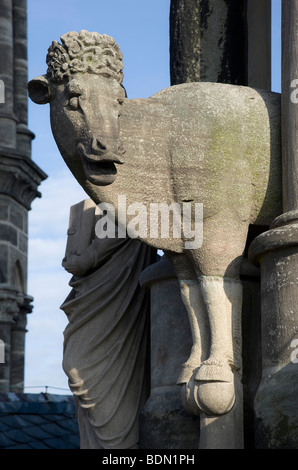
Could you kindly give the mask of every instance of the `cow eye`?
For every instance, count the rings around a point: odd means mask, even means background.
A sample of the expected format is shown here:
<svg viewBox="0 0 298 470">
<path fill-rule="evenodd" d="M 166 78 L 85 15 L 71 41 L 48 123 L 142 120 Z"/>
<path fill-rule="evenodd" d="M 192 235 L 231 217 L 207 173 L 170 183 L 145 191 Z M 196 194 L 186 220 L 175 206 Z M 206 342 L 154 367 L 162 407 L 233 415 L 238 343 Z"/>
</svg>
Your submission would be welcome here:
<svg viewBox="0 0 298 470">
<path fill-rule="evenodd" d="M 68 107 L 73 110 L 78 110 L 79 108 L 79 99 L 80 95 L 78 94 L 71 94 L 67 100 L 66 101 L 64 105 L 66 107 Z"/>
<path fill-rule="evenodd" d="M 77 110 L 79 106 L 79 100 L 78 96 L 73 96 L 75 97 L 70 98 L 69 103 L 70 108 L 74 110 Z"/>
</svg>

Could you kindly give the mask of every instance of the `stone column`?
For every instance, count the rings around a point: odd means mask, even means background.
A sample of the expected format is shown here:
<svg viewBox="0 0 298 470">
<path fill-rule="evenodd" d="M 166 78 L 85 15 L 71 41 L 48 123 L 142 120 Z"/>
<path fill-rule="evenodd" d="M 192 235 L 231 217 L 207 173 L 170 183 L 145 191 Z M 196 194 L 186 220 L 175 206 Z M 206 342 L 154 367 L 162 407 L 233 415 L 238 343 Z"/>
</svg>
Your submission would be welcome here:
<svg viewBox="0 0 298 470">
<path fill-rule="evenodd" d="M 12 0 L 0 0 L 0 79 L 3 81 L 5 89 L 5 102 L 0 105 L 0 146 L 3 147 L 15 148 L 16 144 L 16 130 L 17 118 L 14 113 L 14 93 L 13 82 L 14 78 L 13 43 L 13 4 Z"/>
<path fill-rule="evenodd" d="M 172 0 L 170 15 L 170 59 L 171 81 L 172 85 L 189 82 L 205 81 L 243 85 L 270 90 L 271 86 L 271 0 Z"/>
<path fill-rule="evenodd" d="M 271 90 L 271 0 L 247 0 L 247 85 L 251 87 L 260 88 L 266 90 Z"/>
<path fill-rule="evenodd" d="M 27 253 L 28 213 L 34 198 L 40 196 L 37 187 L 46 176 L 31 159 L 31 142 L 33 135 L 27 128 L 27 0 L 0 0 L 0 85 L 4 84 L 4 98 L 0 92 L 0 338 L 5 344 L 5 363 L 0 365 L 0 389 L 4 391 L 11 389 L 22 392 L 24 373 L 24 344 L 26 315 L 29 311 L 27 291 Z"/>
<path fill-rule="evenodd" d="M 0 292 L 0 338 L 4 345 L 5 352 L 4 363 L 0 363 L 0 392 L 6 392 L 10 391 L 10 378 L 11 356 L 11 329 L 15 322 L 15 317 L 18 313 L 19 309 L 16 300 L 16 292 L 11 289 L 7 288 L 5 292 L 3 291 Z"/>
<path fill-rule="evenodd" d="M 0 194 L 0 303 L 0 338 L 5 344 L 5 363 L 0 365 L 0 388 L 3 390 L 10 390 L 12 375 L 12 366 L 15 362 L 13 359 L 16 350 L 15 331 L 19 322 L 18 320 L 21 306 L 24 302 L 24 292 L 26 288 L 27 274 L 27 226 L 26 221 L 27 211 L 15 202 Z M 24 375 L 24 361 L 17 364 L 19 368 L 17 375 Z M 22 392 L 22 387 L 16 391 Z"/>
<path fill-rule="evenodd" d="M 147 449 L 194 449 L 198 448 L 200 429 L 199 418 L 187 415 L 182 405 L 180 386 L 176 385 L 177 373 L 190 354 L 192 344 L 190 327 L 188 321 L 187 313 L 181 299 L 179 284 L 171 264 L 164 256 L 160 261 L 150 266 L 142 273 L 140 281 L 143 288 L 150 290 L 151 310 L 151 394 L 140 416 L 140 447 Z"/>
<path fill-rule="evenodd" d="M 170 16 L 170 61 L 172 85 L 196 81 L 229 83 L 235 85 L 245 85 L 266 89 L 271 89 L 271 0 L 172 0 Z M 238 447 L 243 445 L 243 439 L 238 436 L 242 418 L 242 391 L 239 385 L 237 407 L 227 416 L 217 418 L 201 416 L 201 447 L 212 448 Z M 260 289 L 259 280 L 246 259 L 242 270 L 243 296 L 246 302 L 243 306 L 244 327 L 250 326 L 249 317 L 258 317 L 259 304 L 256 300 Z M 252 442 L 252 399 L 260 377 L 245 353 L 245 361 L 243 365 L 244 393 L 244 413 L 245 421 L 244 437 L 245 443 Z M 247 331 L 243 331 L 245 352 L 255 350 L 256 343 L 254 339 L 247 340 Z M 253 234 L 262 232 L 262 228 L 253 230 Z M 226 431 L 224 436 L 222 430 L 223 426 Z M 248 303 L 252 313 L 248 312 Z"/>
<path fill-rule="evenodd" d="M 275 449 L 298 449 L 298 410 L 297 406 L 298 386 L 298 366 L 295 351 L 298 341 L 298 185 L 297 177 L 298 169 L 298 136 L 297 132 L 298 118 L 297 89 L 298 85 L 298 0 L 283 0 L 282 7 L 282 144 L 283 186 L 283 207 L 284 213 L 273 222 L 271 229 L 255 239 L 250 248 L 250 258 L 261 266 L 262 306 L 262 361 L 263 365 L 262 380 L 258 390 L 255 402 L 256 428 L 256 447 Z"/>
<path fill-rule="evenodd" d="M 246 50 L 246 0 L 229 1 L 223 0 L 172 0 L 170 15 L 170 59 L 171 81 L 172 85 L 189 82 L 202 81 L 239 84 L 244 86 L 247 82 L 247 76 L 246 63 L 247 59 Z"/>
<path fill-rule="evenodd" d="M 31 302 L 33 301 L 33 297 L 27 296 L 19 295 L 18 302 L 19 310 L 14 323 L 11 328 L 11 354 L 10 377 L 10 391 L 17 393 L 23 392 L 24 386 L 24 376 L 25 354 L 25 336 L 27 331 L 26 327 L 27 323 L 27 314 L 32 312 Z"/>
<path fill-rule="evenodd" d="M 15 184 L 10 184 L 8 194 L 0 194 L 0 310 L 0 339 L 5 342 L 5 364 L 0 364 L 0 374 L 2 382 L 2 386 L 6 389 L 8 383 L 14 391 L 22 392 L 24 377 L 24 350 L 26 327 L 26 314 L 31 311 L 30 301 L 33 299 L 27 295 L 27 235 L 28 231 L 27 220 L 29 207 L 24 207 L 26 201 L 22 194 L 22 189 L 27 190 L 25 183 L 19 178 Z M 2 176 L 6 178 L 4 184 L 14 177 L 12 172 L 6 172 L 0 163 L 0 183 Z M 31 192 L 25 191 L 30 201 L 35 192 L 31 188 Z M 20 203 L 16 201 L 17 197 L 21 199 Z M 6 188 L 3 184 L 0 191 Z M 10 314 L 13 306 L 13 316 Z"/>
<path fill-rule="evenodd" d="M 14 110 L 19 122 L 17 126 L 17 148 L 21 151 L 24 156 L 31 157 L 31 142 L 35 135 L 27 128 L 27 107 L 28 109 L 27 86 L 28 77 L 27 68 L 27 0 L 13 0 L 13 24 L 14 46 Z"/>
</svg>

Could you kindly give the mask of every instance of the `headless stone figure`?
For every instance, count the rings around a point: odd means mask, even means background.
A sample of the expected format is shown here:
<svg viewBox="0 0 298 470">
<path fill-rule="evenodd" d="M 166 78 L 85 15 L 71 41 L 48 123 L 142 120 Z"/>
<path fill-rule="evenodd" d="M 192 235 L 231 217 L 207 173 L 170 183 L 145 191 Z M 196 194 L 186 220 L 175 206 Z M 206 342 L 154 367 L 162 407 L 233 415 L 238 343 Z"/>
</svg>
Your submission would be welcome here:
<svg viewBox="0 0 298 470">
<path fill-rule="evenodd" d="M 94 237 L 94 229 L 96 221 L 95 205 L 90 199 L 71 207 L 67 247 L 63 265 L 67 271 L 73 274 L 70 283 L 72 290 L 61 307 L 69 318 L 69 323 L 64 332 L 64 344 L 63 367 L 69 379 L 69 386 L 75 398 L 76 403 L 82 449 L 120 449 L 137 448 L 139 439 L 138 416 L 148 397 L 149 388 L 147 359 L 149 302 L 147 295 L 139 286 L 139 274 L 154 261 L 155 251 L 138 241 L 129 239 L 107 239 L 101 240 Z"/>
</svg>

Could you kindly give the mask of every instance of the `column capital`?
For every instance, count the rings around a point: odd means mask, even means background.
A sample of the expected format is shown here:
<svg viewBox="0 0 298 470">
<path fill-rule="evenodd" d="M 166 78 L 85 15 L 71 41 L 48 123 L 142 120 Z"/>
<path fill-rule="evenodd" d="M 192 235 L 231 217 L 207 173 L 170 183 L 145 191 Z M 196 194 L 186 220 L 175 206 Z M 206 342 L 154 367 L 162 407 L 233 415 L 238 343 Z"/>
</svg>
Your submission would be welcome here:
<svg viewBox="0 0 298 470">
<path fill-rule="evenodd" d="M 15 323 L 15 319 L 19 312 L 19 306 L 17 301 L 17 297 L 11 293 L 0 292 L 0 324 L 2 323 L 9 324 L 13 325 Z"/>
<path fill-rule="evenodd" d="M 40 183 L 48 177 L 31 159 L 25 157 L 18 152 L 0 148 L 0 155 L 1 159 L 0 168 L 0 193 L 5 194 L 13 198 L 27 209 L 30 210 L 32 201 L 37 197 L 41 197 L 40 193 L 37 189 Z"/>
</svg>

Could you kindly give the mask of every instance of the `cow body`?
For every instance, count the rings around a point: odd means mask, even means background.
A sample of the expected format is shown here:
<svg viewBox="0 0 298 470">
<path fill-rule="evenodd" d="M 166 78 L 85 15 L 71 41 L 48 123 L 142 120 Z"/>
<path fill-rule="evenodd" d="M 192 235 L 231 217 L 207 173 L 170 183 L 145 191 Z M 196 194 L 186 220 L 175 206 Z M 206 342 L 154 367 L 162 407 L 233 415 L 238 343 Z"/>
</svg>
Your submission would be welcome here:
<svg viewBox="0 0 298 470">
<path fill-rule="evenodd" d="M 241 316 L 242 288 L 239 278 L 249 224 L 269 225 L 272 220 L 281 213 L 281 175 L 280 98 L 278 94 L 238 86 L 210 83 L 193 83 L 174 86 L 161 91 L 148 99 L 126 99 L 120 81 L 96 72 L 72 72 L 56 82 L 44 76 L 30 82 L 29 91 L 32 99 L 39 104 L 50 102 L 52 131 L 62 156 L 76 178 L 94 202 L 112 204 L 119 218 L 118 197 L 124 195 L 128 206 L 137 202 L 150 211 L 150 205 L 158 203 L 203 204 L 203 243 L 198 249 L 185 249 L 185 237 L 151 237 L 150 233 L 130 232 L 149 245 L 164 250 L 173 264 L 180 282 L 182 298 L 189 316 L 193 339 L 193 347 L 189 358 L 183 366 L 177 382 L 182 385 L 184 406 L 192 413 L 202 412 L 213 415 L 228 413 L 235 401 L 235 381 L 241 370 Z M 81 36 L 89 47 L 90 37 L 83 32 Z M 74 32 L 69 35 L 68 41 L 77 40 Z"/>
</svg>

